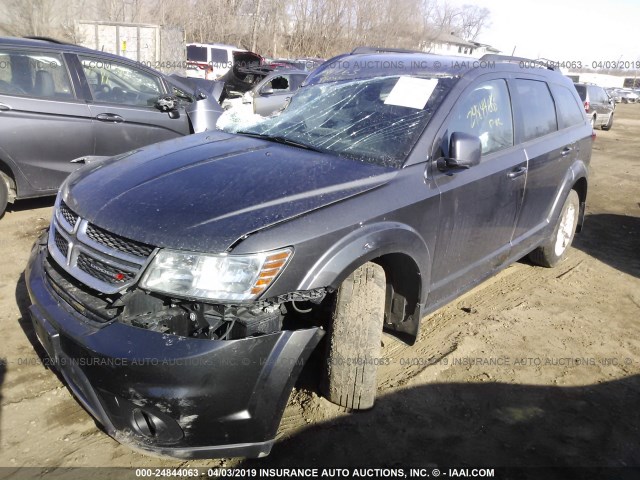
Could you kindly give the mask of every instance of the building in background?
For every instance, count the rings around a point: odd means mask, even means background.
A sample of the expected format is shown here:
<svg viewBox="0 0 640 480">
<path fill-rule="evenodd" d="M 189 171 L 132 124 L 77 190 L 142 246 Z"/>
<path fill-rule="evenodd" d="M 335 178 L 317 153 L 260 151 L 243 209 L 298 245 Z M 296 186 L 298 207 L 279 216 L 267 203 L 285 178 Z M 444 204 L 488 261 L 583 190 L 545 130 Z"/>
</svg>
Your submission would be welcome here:
<svg viewBox="0 0 640 480">
<path fill-rule="evenodd" d="M 80 21 L 76 24 L 78 44 L 93 49 L 123 56 L 139 62 L 168 74 L 175 73 L 185 76 L 186 56 L 186 46 L 184 30 L 178 27 L 117 22 L 85 21 Z"/>
<path fill-rule="evenodd" d="M 474 58 L 479 58 L 486 54 L 497 54 L 501 51 L 489 45 L 477 42 L 465 40 L 452 33 L 440 33 L 422 47 L 425 52 L 443 55 L 466 56 Z"/>
</svg>

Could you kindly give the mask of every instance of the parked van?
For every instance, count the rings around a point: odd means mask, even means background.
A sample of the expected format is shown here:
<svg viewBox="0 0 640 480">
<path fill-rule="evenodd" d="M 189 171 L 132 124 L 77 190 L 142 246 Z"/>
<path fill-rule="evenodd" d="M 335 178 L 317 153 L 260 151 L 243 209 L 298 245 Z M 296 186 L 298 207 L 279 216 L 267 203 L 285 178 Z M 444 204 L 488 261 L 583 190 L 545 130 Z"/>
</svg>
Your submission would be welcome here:
<svg viewBox="0 0 640 480">
<path fill-rule="evenodd" d="M 216 80 L 228 72 L 233 66 L 238 64 L 242 66 L 255 66 L 263 64 L 263 58 L 259 55 L 237 47 L 221 44 L 212 44 L 190 43 L 187 46 L 187 77 L 196 78 L 202 78 L 210 80 Z"/>
</svg>

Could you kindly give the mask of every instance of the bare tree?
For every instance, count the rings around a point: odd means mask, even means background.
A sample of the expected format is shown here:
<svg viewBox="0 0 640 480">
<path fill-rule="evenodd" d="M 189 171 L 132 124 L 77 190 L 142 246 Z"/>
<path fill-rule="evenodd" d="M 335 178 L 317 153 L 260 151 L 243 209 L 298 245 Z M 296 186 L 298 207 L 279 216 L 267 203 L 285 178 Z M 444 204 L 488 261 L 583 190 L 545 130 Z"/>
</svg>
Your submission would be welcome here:
<svg viewBox="0 0 640 480">
<path fill-rule="evenodd" d="M 56 37 L 69 41 L 81 41 L 75 27 L 76 20 L 102 20 L 106 21 L 160 24 L 184 28 L 187 42 L 213 43 L 218 42 L 241 46 L 265 55 L 301 57 L 306 56 L 326 58 L 352 49 L 357 46 L 393 47 L 417 49 L 424 49 L 443 33 L 452 33 L 467 40 L 474 40 L 489 25 L 489 10 L 468 5 L 461 7 L 437 0 L 149 0 L 0 0 L 0 7 L 5 14 L 0 20 L 0 29 L 6 34 L 17 36 L 35 35 Z"/>
<path fill-rule="evenodd" d="M 458 32 L 463 39 L 474 42 L 484 27 L 488 26 L 490 14 L 489 10 L 475 5 L 464 5 L 461 9 L 459 17 L 459 23 Z"/>
</svg>

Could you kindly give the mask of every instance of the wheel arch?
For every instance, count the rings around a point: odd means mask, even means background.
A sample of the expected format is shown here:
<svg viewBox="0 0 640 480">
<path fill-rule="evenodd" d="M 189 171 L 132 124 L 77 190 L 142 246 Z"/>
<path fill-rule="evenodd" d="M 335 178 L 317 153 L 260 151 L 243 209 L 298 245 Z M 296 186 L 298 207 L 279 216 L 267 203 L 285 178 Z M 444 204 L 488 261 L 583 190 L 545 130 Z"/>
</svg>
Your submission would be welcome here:
<svg viewBox="0 0 640 480">
<path fill-rule="evenodd" d="M 17 184 L 16 179 L 14 173 L 8 164 L 0 158 L 0 181 L 4 181 L 6 183 L 9 194 L 8 197 L 8 202 L 13 203 L 17 196 Z"/>
<path fill-rule="evenodd" d="M 408 225 L 392 222 L 385 222 L 360 228 L 336 244 L 320 257 L 299 285 L 299 290 L 308 290 L 325 287 L 338 288 L 344 279 L 351 273 L 366 262 L 374 262 L 384 268 L 387 285 L 387 293 L 385 305 L 385 327 L 394 332 L 405 341 L 412 344 L 418 334 L 421 306 L 425 301 L 430 273 L 431 255 L 428 247 L 420 235 Z"/>
<path fill-rule="evenodd" d="M 549 228 L 553 229 L 560 213 L 565 200 L 571 190 L 576 190 L 580 200 L 580 209 L 578 223 L 576 232 L 580 232 L 584 221 L 585 210 L 587 190 L 587 182 L 588 172 L 587 165 L 581 160 L 576 160 L 566 172 L 564 177 L 556 194 L 550 210 L 547 216 L 547 221 Z"/>
<path fill-rule="evenodd" d="M 580 176 L 575 182 L 571 188 L 576 191 L 578 195 L 580 203 L 579 202 L 580 207 L 577 227 L 576 228 L 577 233 L 581 232 L 583 227 L 586 207 L 586 201 L 588 184 L 586 176 Z"/>
</svg>

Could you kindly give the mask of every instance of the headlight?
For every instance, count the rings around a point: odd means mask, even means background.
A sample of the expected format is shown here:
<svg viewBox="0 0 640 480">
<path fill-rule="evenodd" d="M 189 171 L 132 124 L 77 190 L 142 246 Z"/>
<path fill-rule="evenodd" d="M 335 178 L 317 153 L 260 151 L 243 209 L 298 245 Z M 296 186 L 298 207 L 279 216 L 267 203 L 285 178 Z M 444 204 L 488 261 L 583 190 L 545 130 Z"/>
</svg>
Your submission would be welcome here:
<svg viewBox="0 0 640 480">
<path fill-rule="evenodd" d="M 231 300 L 251 300 L 262 294 L 284 268 L 292 252 L 291 248 L 276 251 L 245 255 L 216 255 L 198 254 L 167 250 L 162 250 L 156 255 L 144 274 L 140 284 L 143 289 L 184 297 L 226 301 Z"/>
</svg>

